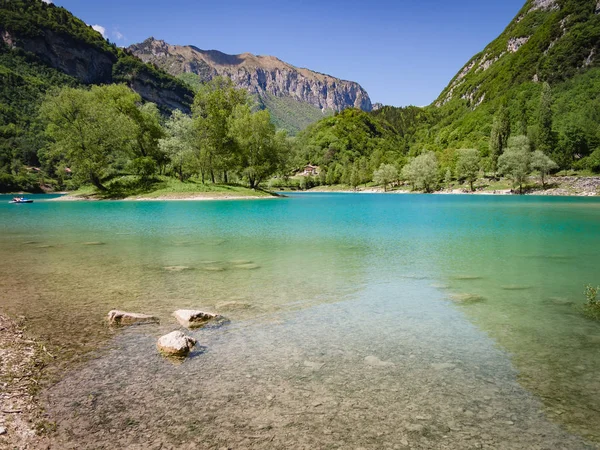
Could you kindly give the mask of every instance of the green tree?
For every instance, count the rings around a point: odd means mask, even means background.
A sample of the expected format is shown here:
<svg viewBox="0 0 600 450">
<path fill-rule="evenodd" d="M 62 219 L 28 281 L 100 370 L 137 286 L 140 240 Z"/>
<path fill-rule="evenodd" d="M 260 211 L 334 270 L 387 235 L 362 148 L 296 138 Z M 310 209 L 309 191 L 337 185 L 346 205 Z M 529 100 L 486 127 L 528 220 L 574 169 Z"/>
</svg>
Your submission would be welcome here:
<svg viewBox="0 0 600 450">
<path fill-rule="evenodd" d="M 448 189 L 451 187 L 452 179 L 452 173 L 450 169 L 451 168 L 447 168 L 445 173 L 444 182 L 446 188 Z"/>
<path fill-rule="evenodd" d="M 159 144 L 159 140 L 165 136 L 165 131 L 161 124 L 161 117 L 158 107 L 153 103 L 146 103 L 141 106 L 133 110 L 131 115 L 137 125 L 136 144 L 134 147 L 135 152 L 141 157 L 149 157 L 155 160 L 158 165 L 164 165 L 167 161 L 164 153 L 160 151 Z"/>
<path fill-rule="evenodd" d="M 549 157 L 540 150 L 536 150 L 536 151 L 532 153 L 530 166 L 531 170 L 536 171 L 540 174 L 542 185 L 545 190 L 545 177 L 553 170 L 558 169 L 558 165 Z"/>
<path fill-rule="evenodd" d="M 360 184 L 361 182 L 360 172 L 360 169 L 357 163 L 355 162 L 352 167 L 350 175 L 350 184 L 355 191 Z"/>
<path fill-rule="evenodd" d="M 379 169 L 375 170 L 373 174 L 373 179 L 375 183 L 384 187 L 384 192 L 386 191 L 389 184 L 399 179 L 398 169 L 392 164 L 381 164 Z"/>
<path fill-rule="evenodd" d="M 190 176 L 192 171 L 194 156 L 194 145 L 195 133 L 194 124 L 192 118 L 176 109 L 165 125 L 166 136 L 159 141 L 159 148 L 169 158 L 171 166 L 178 176 L 181 181 Z"/>
<path fill-rule="evenodd" d="M 516 150 L 528 153 L 531 152 L 531 142 L 527 136 L 521 135 L 516 136 L 511 136 L 508 140 L 508 144 L 507 142 L 508 147 L 512 150 Z"/>
<path fill-rule="evenodd" d="M 542 89 L 540 100 L 538 115 L 538 128 L 536 148 L 546 154 L 551 154 L 555 147 L 555 137 L 553 131 L 552 95 L 551 87 L 548 83 L 544 83 Z"/>
<path fill-rule="evenodd" d="M 223 181 L 228 182 L 228 172 L 236 167 L 239 157 L 236 146 L 236 142 L 229 130 L 233 114 L 237 107 L 248 103 L 248 93 L 244 90 L 235 88 L 230 78 L 216 77 L 209 82 L 201 86 L 196 94 L 192 108 L 193 116 L 198 136 L 199 154 L 203 167 L 207 168 L 213 183 L 215 182 L 215 170 L 223 171 Z"/>
<path fill-rule="evenodd" d="M 456 166 L 456 177 L 461 180 L 465 180 L 469 183 L 471 191 L 474 191 L 473 183 L 477 180 L 480 168 L 480 155 L 478 150 L 474 149 L 465 149 L 459 150 L 459 154 Z"/>
<path fill-rule="evenodd" d="M 432 152 L 426 152 L 411 160 L 402 170 L 402 177 L 410 182 L 414 188 L 421 189 L 427 192 L 432 192 L 437 186 L 439 175 L 438 173 L 439 167 L 436 155 Z"/>
<path fill-rule="evenodd" d="M 505 149 L 510 133 L 510 121 L 508 111 L 503 105 L 494 118 L 490 135 L 489 145 L 490 155 L 492 166 L 492 171 L 496 173 L 498 166 L 498 159 Z"/>
<path fill-rule="evenodd" d="M 512 180 L 514 184 L 519 186 L 519 194 L 523 193 L 522 187 L 530 171 L 531 156 L 529 139 L 524 136 L 518 136 L 509 138 L 508 146 L 504 154 L 499 157 L 498 164 L 499 172 Z"/>
<path fill-rule="evenodd" d="M 277 132 L 271 121 L 269 112 L 265 110 L 252 113 L 248 105 L 238 105 L 228 122 L 229 136 L 239 147 L 239 167 L 242 175 L 248 180 L 250 188 L 255 189 L 276 171 L 280 163 L 281 153 L 286 145 L 286 135 L 285 131 Z"/>
<path fill-rule="evenodd" d="M 74 176 L 83 181 L 89 181 L 100 190 L 107 190 L 101 181 L 107 175 L 112 164 L 120 157 L 130 155 L 138 130 L 135 123 L 126 112 L 137 105 L 141 100 L 139 96 L 123 85 L 111 85 L 107 86 L 94 86 L 89 90 L 66 87 L 47 95 L 40 109 L 40 116 L 46 125 L 46 133 L 51 141 L 45 157 L 62 161 L 72 169 Z"/>
</svg>

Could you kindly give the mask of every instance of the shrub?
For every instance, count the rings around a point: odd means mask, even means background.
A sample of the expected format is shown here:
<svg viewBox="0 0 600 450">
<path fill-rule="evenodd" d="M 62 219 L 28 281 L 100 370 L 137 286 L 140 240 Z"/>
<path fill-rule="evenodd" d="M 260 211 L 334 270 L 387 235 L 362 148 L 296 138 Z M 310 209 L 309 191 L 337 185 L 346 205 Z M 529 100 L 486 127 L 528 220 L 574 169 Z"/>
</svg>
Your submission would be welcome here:
<svg viewBox="0 0 600 450">
<path fill-rule="evenodd" d="M 600 301 L 598 298 L 598 292 L 600 291 L 600 287 L 594 287 L 589 284 L 586 288 L 585 293 L 587 301 L 584 307 L 584 311 L 587 316 L 595 320 L 600 320 Z"/>
</svg>

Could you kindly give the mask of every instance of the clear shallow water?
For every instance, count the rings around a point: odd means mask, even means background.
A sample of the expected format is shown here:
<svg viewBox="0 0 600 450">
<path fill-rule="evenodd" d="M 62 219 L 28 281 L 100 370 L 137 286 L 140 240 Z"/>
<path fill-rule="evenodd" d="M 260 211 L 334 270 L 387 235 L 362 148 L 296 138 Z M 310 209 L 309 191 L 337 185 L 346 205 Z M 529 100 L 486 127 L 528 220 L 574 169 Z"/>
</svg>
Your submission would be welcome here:
<svg viewBox="0 0 600 450">
<path fill-rule="evenodd" d="M 26 315 L 28 327 L 69 359 L 95 348 L 96 358 L 80 365 L 45 393 L 50 417 L 58 422 L 60 447 L 95 448 L 111 435 L 112 445 L 146 447 L 150 445 L 255 448 L 404 448 L 587 448 L 576 434 L 598 442 L 600 414 L 600 325 L 581 316 L 584 284 L 598 283 L 600 202 L 594 199 L 392 195 L 302 194 L 279 200 L 215 202 L 37 202 L 31 205 L 0 204 L 0 305 L 11 315 Z M 169 314 L 183 306 L 217 310 L 232 319 L 228 327 L 194 332 L 202 347 L 185 364 L 174 366 L 155 354 L 155 338 L 178 327 Z M 161 325 L 113 332 L 101 323 L 111 307 L 153 313 L 163 318 Z"/>
</svg>

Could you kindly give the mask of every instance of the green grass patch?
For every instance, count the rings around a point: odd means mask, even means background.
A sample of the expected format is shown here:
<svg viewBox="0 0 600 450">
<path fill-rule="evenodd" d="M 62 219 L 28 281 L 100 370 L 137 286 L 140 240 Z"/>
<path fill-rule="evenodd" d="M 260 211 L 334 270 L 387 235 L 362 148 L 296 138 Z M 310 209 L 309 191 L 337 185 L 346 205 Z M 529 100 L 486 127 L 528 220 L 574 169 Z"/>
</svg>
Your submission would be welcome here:
<svg viewBox="0 0 600 450">
<path fill-rule="evenodd" d="M 141 198 L 141 199 L 166 198 L 180 199 L 194 197 L 223 198 L 232 196 L 237 197 L 268 197 L 274 194 L 263 190 L 253 190 L 240 185 L 203 183 L 197 180 L 189 180 L 184 182 L 168 177 L 158 177 L 154 179 L 144 181 L 135 176 L 121 176 L 106 183 L 107 191 L 100 191 L 92 186 L 84 186 L 70 194 L 73 196 L 85 198 L 110 199 Z"/>
</svg>

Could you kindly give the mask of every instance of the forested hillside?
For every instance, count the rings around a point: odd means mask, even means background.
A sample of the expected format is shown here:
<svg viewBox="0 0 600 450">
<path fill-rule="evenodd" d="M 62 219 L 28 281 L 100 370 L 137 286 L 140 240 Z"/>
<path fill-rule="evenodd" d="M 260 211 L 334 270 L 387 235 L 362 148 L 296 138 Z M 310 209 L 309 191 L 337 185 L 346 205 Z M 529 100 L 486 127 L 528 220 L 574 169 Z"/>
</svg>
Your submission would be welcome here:
<svg viewBox="0 0 600 450">
<path fill-rule="evenodd" d="M 0 0 L 0 190 L 39 189 L 49 179 L 59 186 L 91 182 L 99 188 L 116 176 L 137 176 L 146 181 L 157 174 L 176 176 L 183 180 L 196 177 L 203 182 L 243 182 L 254 187 L 276 172 L 283 183 L 307 164 L 318 165 L 318 177 L 310 183 L 357 185 L 373 182 L 384 186 L 404 180 L 416 189 L 431 190 L 441 185 L 464 184 L 473 189 L 476 178 L 498 181 L 502 176 L 521 191 L 530 174 L 538 174 L 543 187 L 548 174 L 574 169 L 584 173 L 600 172 L 600 3 L 596 0 L 528 0 L 506 30 L 461 69 L 435 102 L 426 108 L 384 106 L 370 112 L 349 108 L 310 124 L 324 113 L 310 102 L 313 91 L 304 89 L 301 100 L 271 93 L 279 84 L 240 86 L 255 97 L 233 102 L 223 111 L 218 106 L 239 92 L 215 74 L 232 60 L 242 68 L 260 71 L 270 64 L 276 81 L 281 67 L 302 72 L 308 84 L 330 83 L 328 76 L 289 66 L 275 58 L 247 54 L 234 56 L 187 47 L 178 47 L 152 40 L 137 51 L 168 49 L 160 64 L 200 64 L 197 71 L 182 71 L 180 80 L 116 47 L 68 11 L 39 0 Z M 89 125 L 94 107 L 121 132 L 120 148 L 112 150 L 114 136 L 104 135 L 105 142 L 96 149 L 106 157 L 98 168 L 65 180 L 65 163 L 87 168 L 77 151 L 60 150 L 52 115 L 38 114 L 43 100 L 47 104 L 72 96 L 82 102 L 76 116 Z M 370 110 L 370 100 L 358 85 L 346 81 L 342 88 L 328 89 L 315 97 L 319 105 L 355 104 Z M 128 101 L 125 122 L 111 122 L 109 111 L 124 113 L 114 96 Z M 101 91 L 85 89 L 98 84 L 120 84 L 130 90 Z M 192 108 L 192 101 L 208 94 L 214 104 Z M 292 140 L 275 131 L 276 127 L 300 132 Z M 252 107 L 258 97 L 259 107 L 275 113 L 259 113 Z M 206 73 L 215 81 L 206 83 L 196 72 Z M 261 135 L 269 145 L 260 146 Z M 215 118 L 202 111 L 214 111 Z M 59 96 L 52 90 L 62 88 Z"/>
<path fill-rule="evenodd" d="M 598 0 L 529 0 L 501 35 L 466 64 L 432 105 L 424 108 L 410 107 L 400 108 L 385 106 L 370 113 L 373 122 L 396 132 L 394 139 L 385 138 L 389 145 L 396 145 L 397 157 L 387 158 L 400 172 L 406 162 L 422 154 L 434 152 L 438 182 L 465 178 L 457 168 L 462 149 L 476 149 L 477 169 L 496 177 L 500 173 L 500 165 L 508 159 L 500 157 L 508 150 L 516 150 L 524 168 L 516 171 L 536 172 L 539 164 L 532 162 L 536 150 L 551 161 L 557 166 L 551 170 L 576 169 L 591 172 L 600 171 L 600 11 Z M 319 155 L 328 154 L 330 142 L 322 138 L 322 129 L 336 122 L 336 128 L 344 129 L 348 115 L 340 115 L 333 119 L 326 119 L 302 133 L 298 151 L 306 162 L 315 161 L 325 165 L 324 170 L 328 169 L 329 161 Z M 373 179 L 379 156 L 370 149 L 380 146 L 381 137 L 367 139 L 365 146 L 345 155 L 346 173 L 358 161 L 365 158 L 372 161 L 367 179 Z M 523 181 L 523 174 L 515 175 L 516 162 L 504 175 Z"/>
<path fill-rule="evenodd" d="M 423 111 L 426 119 L 421 126 L 408 128 L 417 147 L 412 152 L 418 152 L 424 147 L 437 151 L 452 148 L 474 147 L 480 150 L 483 157 L 488 156 L 494 118 L 506 121 L 510 134 L 528 136 L 534 148 L 541 146 L 564 168 L 581 165 L 580 160 L 600 146 L 600 8 L 597 0 L 529 0 L 501 35 L 467 63 L 444 90 L 434 104 Z M 540 124 L 542 90 L 546 82 L 550 88 L 550 123 Z M 389 109 L 375 113 L 404 128 L 393 116 L 406 118 L 406 111 L 393 113 Z M 543 126 L 551 126 L 551 133 L 544 138 Z"/>
<path fill-rule="evenodd" d="M 141 95 L 144 100 L 154 102 L 166 112 L 177 108 L 189 111 L 193 96 L 192 92 L 184 83 L 128 54 L 107 41 L 97 32 L 63 8 L 37 0 L 0 0 L 0 190 L 28 189 L 32 190 L 40 189 L 40 173 L 33 173 L 26 167 L 39 165 L 38 151 L 45 145 L 45 138 L 37 119 L 37 111 L 45 93 L 54 87 L 114 83 L 125 83 Z"/>
</svg>

